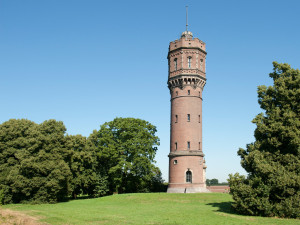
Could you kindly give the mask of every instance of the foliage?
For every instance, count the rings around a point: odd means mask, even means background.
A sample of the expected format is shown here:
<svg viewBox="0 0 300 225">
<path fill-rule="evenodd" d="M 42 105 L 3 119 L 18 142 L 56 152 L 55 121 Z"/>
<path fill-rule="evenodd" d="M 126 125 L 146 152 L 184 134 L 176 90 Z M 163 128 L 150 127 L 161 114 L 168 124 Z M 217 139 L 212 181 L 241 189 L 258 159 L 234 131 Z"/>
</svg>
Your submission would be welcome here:
<svg viewBox="0 0 300 225">
<path fill-rule="evenodd" d="M 74 199 L 79 195 L 87 195 L 91 197 L 98 197 L 106 195 L 109 191 L 113 192 L 113 187 L 118 187 L 118 192 L 140 192 L 159 191 L 164 189 L 160 170 L 152 164 L 159 141 L 155 135 L 156 127 L 143 120 L 129 118 L 125 119 L 118 118 L 113 121 L 102 125 L 100 131 L 92 133 L 89 138 L 78 135 L 66 135 L 66 129 L 63 123 L 53 120 L 49 120 L 40 124 L 24 119 L 18 120 L 12 119 L 0 125 L 0 204 L 17 203 L 22 202 L 41 203 L 48 202 L 52 203 L 63 200 L 71 194 Z"/>
<path fill-rule="evenodd" d="M 154 175 L 151 179 L 149 187 L 149 191 L 152 192 L 166 192 L 167 190 L 168 184 L 164 183 L 164 179 L 162 178 L 162 174 L 159 168 L 158 169 L 157 167 Z"/>
<path fill-rule="evenodd" d="M 211 185 L 215 185 L 219 184 L 219 183 L 218 179 L 214 178 L 212 179 L 206 179 L 206 183 L 209 187 Z"/>
<path fill-rule="evenodd" d="M 107 177 L 102 177 L 97 168 L 98 165 L 97 160 L 97 156 L 93 150 L 90 146 L 89 140 L 84 137 L 80 135 L 66 135 L 66 147 L 68 150 L 68 157 L 67 161 L 72 174 L 72 178 L 70 182 L 71 187 L 72 191 L 72 197 L 75 198 L 80 194 L 87 195 L 94 197 L 98 197 L 102 196 L 106 194 L 108 190 L 107 185 Z"/>
<path fill-rule="evenodd" d="M 4 189 L 0 188 L 0 205 L 2 205 L 4 201 Z"/>
<path fill-rule="evenodd" d="M 159 143 L 159 138 L 155 134 L 157 130 L 155 126 L 144 120 L 132 118 L 117 118 L 112 121 L 103 124 L 98 132 L 95 131 L 90 137 L 90 140 L 94 143 L 95 149 L 98 155 L 98 161 L 100 165 L 102 174 L 105 174 L 108 178 L 109 188 L 110 192 L 116 192 L 120 193 L 127 192 L 145 192 L 150 191 L 149 187 L 154 178 L 157 174 L 158 168 L 154 166 L 154 159 Z"/>
<path fill-rule="evenodd" d="M 23 119 L 21 120 L 14 120 L 12 119 L 0 125 L 0 183 L 5 193 L 3 203 L 20 202 L 24 201 L 45 202 L 55 202 L 63 199 L 69 192 L 69 181 L 71 177 L 70 169 L 64 160 L 63 155 L 65 151 L 64 146 L 64 136 L 65 128 L 62 122 L 58 122 L 54 120 L 48 120 L 39 125 L 31 121 Z"/>
<path fill-rule="evenodd" d="M 232 199 L 229 194 L 217 193 L 182 194 L 152 193 L 140 193 L 136 194 L 127 194 L 107 196 L 102 198 L 78 200 L 61 203 L 54 205 L 45 204 L 39 205 L 18 204 L 16 205 L 7 205 L 1 208 L 21 211 L 31 216 L 39 218 L 41 222 L 49 224 L 134 224 L 220 224 L 241 225 L 239 224 L 263 225 L 291 225 L 299 224 L 300 220 L 290 219 L 286 219 L 244 216 L 238 215 L 230 206 Z"/>
<path fill-rule="evenodd" d="M 233 207 L 241 213 L 252 215 L 272 216 L 296 218 L 300 218 L 300 71 L 293 69 L 287 64 L 279 64 L 274 62 L 274 71 L 270 75 L 274 82 L 274 86 L 269 87 L 263 86 L 258 86 L 258 101 L 265 114 L 261 113 L 252 121 L 257 127 L 254 134 L 256 141 L 248 145 L 246 150 L 239 149 L 238 154 L 241 158 L 241 164 L 248 173 L 247 178 L 238 174 L 230 175 L 229 182 L 234 201 Z"/>
</svg>

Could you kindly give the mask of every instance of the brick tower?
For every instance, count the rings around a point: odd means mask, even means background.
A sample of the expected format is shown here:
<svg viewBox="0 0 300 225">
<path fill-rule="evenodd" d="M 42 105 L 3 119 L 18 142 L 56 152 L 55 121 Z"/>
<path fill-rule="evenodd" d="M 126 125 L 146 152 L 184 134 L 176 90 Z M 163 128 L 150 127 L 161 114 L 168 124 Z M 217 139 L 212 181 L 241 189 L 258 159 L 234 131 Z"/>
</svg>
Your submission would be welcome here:
<svg viewBox="0 0 300 225">
<path fill-rule="evenodd" d="M 168 58 L 169 71 L 168 74 L 168 86 L 171 96 L 171 125 L 169 164 L 169 180 L 168 193 L 185 193 L 208 192 L 206 188 L 206 181 L 205 174 L 206 168 L 202 146 L 202 93 L 206 80 L 205 62 L 206 58 L 206 52 L 205 43 L 197 38 L 193 38 L 192 32 L 186 30 L 182 33 L 181 38 L 170 43 L 169 47 Z"/>
</svg>

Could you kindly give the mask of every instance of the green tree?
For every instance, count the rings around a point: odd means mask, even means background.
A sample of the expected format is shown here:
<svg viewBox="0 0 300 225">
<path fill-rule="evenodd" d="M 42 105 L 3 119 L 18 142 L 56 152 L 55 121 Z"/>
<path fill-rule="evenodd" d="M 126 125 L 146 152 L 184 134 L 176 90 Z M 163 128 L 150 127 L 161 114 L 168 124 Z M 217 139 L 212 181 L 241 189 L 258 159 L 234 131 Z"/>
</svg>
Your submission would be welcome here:
<svg viewBox="0 0 300 225">
<path fill-rule="evenodd" d="M 212 179 L 206 179 L 206 185 L 210 186 L 213 185 L 218 185 L 219 183 L 218 179 L 214 178 Z"/>
<path fill-rule="evenodd" d="M 218 179 L 215 178 L 210 180 L 210 185 L 215 185 L 219 184 L 219 183 Z"/>
<path fill-rule="evenodd" d="M 88 195 L 91 197 L 97 197 L 102 196 L 106 194 L 108 190 L 107 183 L 107 177 L 102 177 L 98 169 L 97 155 L 93 148 L 90 147 L 89 142 L 86 137 L 79 135 L 66 135 L 66 147 L 69 151 L 67 161 L 69 165 L 72 174 L 72 178 L 70 182 L 72 191 L 72 197 L 75 198 L 80 194 Z"/>
<path fill-rule="evenodd" d="M 258 101 L 261 107 L 265 112 L 257 115 L 253 122 L 257 127 L 254 134 L 256 140 L 254 143 L 248 144 L 246 150 L 240 148 L 238 154 L 241 158 L 241 165 L 248 173 L 247 177 L 238 174 L 230 175 L 229 181 L 230 187 L 230 191 L 233 196 L 234 201 L 233 206 L 237 211 L 244 214 L 255 215 L 300 218 L 300 71 L 297 69 L 293 69 L 287 64 L 279 64 L 274 61 L 274 71 L 270 75 L 274 82 L 274 85 L 269 87 L 263 86 L 258 86 Z"/>
<path fill-rule="evenodd" d="M 23 119 L 19 120 L 12 119 L 0 125 L 0 188 L 4 194 L 2 198 L 2 203 L 15 203 L 27 201 L 36 202 L 56 202 L 65 198 L 70 191 L 69 182 L 71 175 L 69 167 L 64 158 L 66 151 L 64 147 L 64 134 L 66 130 L 62 122 L 58 122 L 54 120 L 48 120 L 39 125 L 31 121 Z"/>
<path fill-rule="evenodd" d="M 157 130 L 155 126 L 144 120 L 132 118 L 117 118 L 112 121 L 103 124 L 98 132 L 95 131 L 91 136 L 90 139 L 95 145 L 95 150 L 98 155 L 99 169 L 103 175 L 108 176 L 109 188 L 110 192 L 138 192 L 149 191 L 149 187 L 154 176 L 156 176 L 158 168 L 154 164 L 154 159 L 159 143 L 159 138 L 155 134 Z"/>
<path fill-rule="evenodd" d="M 147 191 L 149 190 L 151 192 L 166 192 L 167 190 L 167 186 L 169 185 L 166 185 L 163 178 L 162 179 L 162 174 L 159 168 L 157 166 L 154 171 L 154 175 L 151 179 L 149 186 L 149 189 Z"/>
<path fill-rule="evenodd" d="M 206 185 L 209 186 L 211 185 L 211 180 L 210 179 L 206 179 Z"/>
</svg>

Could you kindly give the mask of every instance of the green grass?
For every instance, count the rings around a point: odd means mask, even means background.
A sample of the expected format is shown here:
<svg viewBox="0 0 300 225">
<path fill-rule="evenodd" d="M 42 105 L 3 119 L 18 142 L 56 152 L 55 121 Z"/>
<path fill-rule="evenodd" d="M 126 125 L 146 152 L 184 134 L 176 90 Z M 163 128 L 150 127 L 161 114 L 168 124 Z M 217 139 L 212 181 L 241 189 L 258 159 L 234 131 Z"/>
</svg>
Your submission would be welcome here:
<svg viewBox="0 0 300 225">
<path fill-rule="evenodd" d="M 53 224 L 152 224 L 219 224 L 251 224 L 258 224 L 262 225 L 269 224 L 300 224 L 300 220 L 271 218 L 243 216 L 237 214 L 231 210 L 230 205 L 232 200 L 229 194 L 216 193 L 184 194 L 149 193 L 151 194 L 128 194 L 116 195 L 94 199 L 76 200 L 55 204 L 31 205 L 21 204 L 8 205 L 1 207 L 24 212 L 29 215 L 41 218 L 41 221 Z"/>
</svg>

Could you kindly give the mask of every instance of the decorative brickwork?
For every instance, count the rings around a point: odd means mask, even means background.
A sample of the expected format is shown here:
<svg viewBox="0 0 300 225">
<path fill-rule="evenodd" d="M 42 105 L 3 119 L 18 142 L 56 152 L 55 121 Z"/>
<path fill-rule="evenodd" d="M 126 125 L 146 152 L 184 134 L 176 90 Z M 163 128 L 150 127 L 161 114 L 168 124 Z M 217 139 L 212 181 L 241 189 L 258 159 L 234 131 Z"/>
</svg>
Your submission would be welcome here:
<svg viewBox="0 0 300 225">
<path fill-rule="evenodd" d="M 169 79 L 168 84 L 168 85 L 170 92 L 174 92 L 172 91 L 177 87 L 183 90 L 185 87 L 190 86 L 194 89 L 195 89 L 198 87 L 200 87 L 203 91 L 203 89 L 205 85 L 205 79 L 195 74 L 194 75 L 190 74 L 191 75 L 184 75 L 180 74 L 177 76 Z M 188 73 L 192 73 L 193 71 L 191 70 L 189 70 L 184 72 Z M 182 69 L 181 71 L 183 71 Z"/>
<path fill-rule="evenodd" d="M 202 92 L 206 82 L 205 62 L 206 58 L 205 43 L 198 39 L 193 37 L 191 32 L 187 31 L 182 34 L 180 39 L 170 43 L 168 57 L 169 69 L 168 82 L 168 86 L 171 96 L 171 126 L 169 164 L 169 180 L 168 193 L 184 193 L 209 192 L 206 187 L 206 181 L 205 174 L 206 168 L 202 146 Z"/>
</svg>

